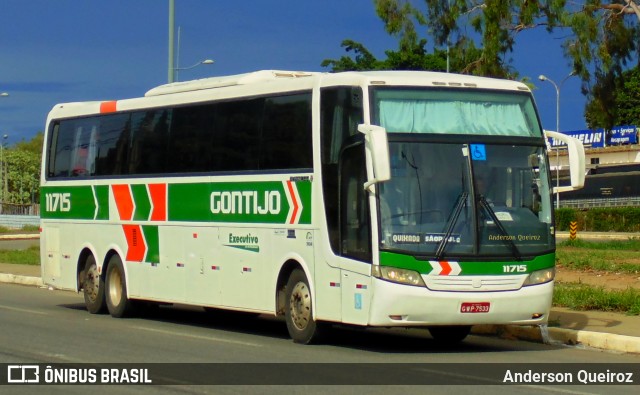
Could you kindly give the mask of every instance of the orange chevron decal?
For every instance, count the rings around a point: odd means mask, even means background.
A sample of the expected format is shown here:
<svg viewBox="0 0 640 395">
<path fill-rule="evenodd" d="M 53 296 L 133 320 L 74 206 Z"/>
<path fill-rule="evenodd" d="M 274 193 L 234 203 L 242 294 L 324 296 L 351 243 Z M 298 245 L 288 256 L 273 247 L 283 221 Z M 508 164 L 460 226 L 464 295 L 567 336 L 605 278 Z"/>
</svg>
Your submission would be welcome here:
<svg viewBox="0 0 640 395">
<path fill-rule="evenodd" d="M 133 215 L 134 207 L 133 199 L 131 195 L 130 189 L 128 185 L 112 185 L 112 189 L 118 212 L 121 220 L 126 221 L 130 221 Z"/>
<path fill-rule="evenodd" d="M 446 261 L 441 261 L 440 264 L 442 268 L 442 270 L 440 273 L 440 275 L 448 275 L 451 273 L 452 269 L 448 262 Z"/>
<path fill-rule="evenodd" d="M 100 113 L 109 113 L 116 112 L 117 102 L 118 101 L 105 101 L 107 102 L 102 102 L 100 105 Z"/>
<path fill-rule="evenodd" d="M 293 184 L 291 181 L 287 181 L 286 183 L 290 194 L 293 206 L 293 212 L 291 216 L 290 223 L 290 224 L 294 224 L 297 218 L 298 213 L 300 209 L 299 203 L 296 197 L 296 193 L 295 193 Z"/>
<path fill-rule="evenodd" d="M 123 225 L 123 230 L 127 241 L 128 249 L 126 255 L 126 260 L 129 261 L 141 262 L 144 260 L 147 248 L 142 231 L 140 225 Z"/>
<path fill-rule="evenodd" d="M 428 274 L 431 276 L 437 275 L 448 276 L 456 276 L 460 274 L 462 270 L 458 262 L 454 261 L 428 261 L 433 270 Z"/>
<path fill-rule="evenodd" d="M 167 184 L 149 184 L 148 187 L 149 192 L 153 207 L 149 221 L 167 221 Z"/>
</svg>

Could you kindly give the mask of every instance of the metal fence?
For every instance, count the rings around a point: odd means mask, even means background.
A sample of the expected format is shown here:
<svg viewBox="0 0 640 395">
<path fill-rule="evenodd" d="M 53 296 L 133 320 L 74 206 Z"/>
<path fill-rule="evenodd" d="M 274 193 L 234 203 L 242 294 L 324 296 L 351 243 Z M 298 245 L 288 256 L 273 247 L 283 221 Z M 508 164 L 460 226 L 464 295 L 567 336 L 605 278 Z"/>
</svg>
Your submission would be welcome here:
<svg viewBox="0 0 640 395">
<path fill-rule="evenodd" d="M 560 208 L 577 208 L 581 209 L 598 208 L 623 207 L 636 207 L 640 206 L 640 197 L 628 197 L 624 198 L 602 198 L 588 199 L 560 200 Z"/>
<path fill-rule="evenodd" d="M 40 204 L 30 204 L 26 205 L 20 204 L 0 203 L 0 226 L 15 229 L 21 229 L 27 226 L 39 226 L 40 222 Z"/>
<path fill-rule="evenodd" d="M 0 214 L 5 215 L 15 215 L 36 216 L 40 215 L 40 204 L 20 204 L 4 203 L 0 203 Z"/>
</svg>

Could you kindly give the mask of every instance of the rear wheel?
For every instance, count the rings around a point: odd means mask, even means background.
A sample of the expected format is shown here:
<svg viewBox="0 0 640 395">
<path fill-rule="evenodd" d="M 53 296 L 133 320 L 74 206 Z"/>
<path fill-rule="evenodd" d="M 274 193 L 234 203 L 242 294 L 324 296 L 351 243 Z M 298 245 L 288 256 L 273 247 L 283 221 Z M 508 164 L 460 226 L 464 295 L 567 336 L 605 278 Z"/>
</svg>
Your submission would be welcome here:
<svg viewBox="0 0 640 395">
<path fill-rule="evenodd" d="M 99 274 L 95 258 L 93 255 L 89 255 L 86 260 L 82 278 L 82 285 L 85 303 L 88 311 L 92 314 L 102 313 L 106 311 L 105 290 L 104 277 Z"/>
<path fill-rule="evenodd" d="M 471 326 L 435 326 L 433 327 L 429 327 L 430 334 L 435 340 L 446 345 L 453 345 L 458 343 L 462 341 L 467 337 L 471 330 Z"/>
<path fill-rule="evenodd" d="M 288 280 L 286 288 L 286 299 L 285 318 L 288 331 L 294 342 L 302 344 L 309 344 L 318 340 L 321 332 L 319 324 L 313 319 L 312 296 L 307 278 L 302 269 L 295 269 L 291 274 Z"/>
<path fill-rule="evenodd" d="M 113 255 L 110 259 L 107 267 L 106 278 L 106 302 L 107 308 L 111 316 L 118 318 L 129 316 L 133 313 L 134 307 L 132 301 L 128 299 L 127 294 L 125 273 L 121 258 L 117 255 Z"/>
</svg>

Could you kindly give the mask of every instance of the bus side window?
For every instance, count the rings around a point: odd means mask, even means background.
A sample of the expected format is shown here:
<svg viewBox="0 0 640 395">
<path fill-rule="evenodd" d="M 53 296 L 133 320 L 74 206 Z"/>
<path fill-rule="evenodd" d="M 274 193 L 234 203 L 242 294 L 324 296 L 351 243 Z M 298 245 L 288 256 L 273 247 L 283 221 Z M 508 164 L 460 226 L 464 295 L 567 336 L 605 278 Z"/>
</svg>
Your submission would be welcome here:
<svg viewBox="0 0 640 395">
<path fill-rule="evenodd" d="M 129 148 L 130 120 L 131 114 L 118 114 L 107 117 L 102 117 L 100 127 L 100 133 L 97 137 L 97 146 L 95 162 L 95 174 L 101 176 L 106 176 L 126 174 L 126 164 Z"/>
<path fill-rule="evenodd" d="M 129 155 L 128 163 L 129 167 L 128 174 L 148 174 L 161 173 L 166 171 L 168 134 L 169 129 L 168 124 L 171 110 L 165 109 L 160 109 L 156 110 L 149 110 L 132 114 L 131 121 L 131 149 Z"/>
<path fill-rule="evenodd" d="M 324 198 L 325 212 L 331 248 L 335 255 L 341 255 L 339 215 L 339 169 L 340 153 L 350 136 L 358 135 L 357 125 L 363 123 L 362 94 L 361 89 L 356 87 L 333 87 L 321 89 L 321 147 L 322 169 L 322 185 Z"/>
<path fill-rule="evenodd" d="M 63 123 L 54 124 L 53 134 L 51 138 L 49 152 L 50 157 L 48 176 L 51 177 L 67 177 L 69 174 L 71 143 L 70 139 L 72 132 L 72 122 Z"/>
<path fill-rule="evenodd" d="M 340 192 L 341 212 L 340 221 L 342 246 L 341 251 L 342 255 L 367 262 L 371 262 L 372 258 L 371 249 L 371 239 L 368 197 L 367 193 L 363 186 L 366 181 L 366 168 L 364 158 L 364 148 L 361 143 L 344 150 L 342 154 L 341 169 L 341 183 Z"/>
<path fill-rule="evenodd" d="M 67 176 L 78 177 L 82 177 L 94 175 L 95 171 L 95 162 L 97 142 L 98 130 L 97 124 L 100 120 L 96 117 L 92 117 L 72 122 L 72 128 L 65 130 L 66 137 L 69 143 L 69 153 L 70 155 L 69 168 Z"/>
<path fill-rule="evenodd" d="M 303 93 L 301 94 L 266 98 L 264 106 L 262 128 L 262 135 L 260 147 L 260 169 L 300 169 L 313 167 L 311 99 L 311 93 Z"/>
</svg>

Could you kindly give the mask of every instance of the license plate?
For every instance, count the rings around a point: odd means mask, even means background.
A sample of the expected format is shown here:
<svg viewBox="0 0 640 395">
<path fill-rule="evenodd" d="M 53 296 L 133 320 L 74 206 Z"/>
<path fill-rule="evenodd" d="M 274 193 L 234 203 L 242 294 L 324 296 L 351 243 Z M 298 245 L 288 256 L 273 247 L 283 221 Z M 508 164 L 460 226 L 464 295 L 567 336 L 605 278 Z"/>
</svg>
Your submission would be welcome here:
<svg viewBox="0 0 640 395">
<path fill-rule="evenodd" d="M 488 313 L 490 309 L 490 302 L 465 302 L 461 304 L 460 313 Z"/>
</svg>

